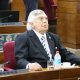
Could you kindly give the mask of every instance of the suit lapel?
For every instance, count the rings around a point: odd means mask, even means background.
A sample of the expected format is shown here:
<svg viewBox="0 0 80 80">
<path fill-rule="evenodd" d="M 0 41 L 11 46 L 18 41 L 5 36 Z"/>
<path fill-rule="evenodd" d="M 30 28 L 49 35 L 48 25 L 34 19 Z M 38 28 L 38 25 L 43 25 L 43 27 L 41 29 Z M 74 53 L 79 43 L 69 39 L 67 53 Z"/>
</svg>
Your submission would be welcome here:
<svg viewBox="0 0 80 80">
<path fill-rule="evenodd" d="M 55 53 L 54 55 L 55 51 L 54 53 L 55 49 L 54 51 L 55 48 L 55 45 L 53 40 L 51 38 L 47 32 L 47 38 L 50 50 L 53 57 L 54 57 Z"/>
<path fill-rule="evenodd" d="M 34 32 L 35 31 L 30 30 L 32 31 L 29 31 L 29 34 L 30 38 L 36 46 L 36 48 L 38 48 L 45 57 L 48 58 L 48 56 L 46 52 L 41 43 L 37 36 Z"/>
</svg>

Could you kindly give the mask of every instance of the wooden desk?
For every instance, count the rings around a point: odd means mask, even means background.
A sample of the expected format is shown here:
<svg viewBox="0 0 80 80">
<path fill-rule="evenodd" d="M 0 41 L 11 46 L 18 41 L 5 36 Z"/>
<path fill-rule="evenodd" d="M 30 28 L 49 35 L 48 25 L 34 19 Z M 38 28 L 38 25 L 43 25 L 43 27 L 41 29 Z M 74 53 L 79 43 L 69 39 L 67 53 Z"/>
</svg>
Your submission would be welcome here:
<svg viewBox="0 0 80 80">
<path fill-rule="evenodd" d="M 14 25 L 10 26 L 6 25 L 4 26 L 0 26 L 0 34 L 4 34 L 13 33 L 21 33 L 26 31 L 26 26 L 24 25 L 18 26 Z"/>
<path fill-rule="evenodd" d="M 80 68 L 73 68 L 69 69 L 64 69 L 49 71 L 44 71 L 30 72 L 25 72 L 21 73 L 9 74 L 11 75 L 7 74 L 9 75 L 3 74 L 5 75 L 0 76 L 0 80 L 79 80 L 80 76 Z"/>
</svg>

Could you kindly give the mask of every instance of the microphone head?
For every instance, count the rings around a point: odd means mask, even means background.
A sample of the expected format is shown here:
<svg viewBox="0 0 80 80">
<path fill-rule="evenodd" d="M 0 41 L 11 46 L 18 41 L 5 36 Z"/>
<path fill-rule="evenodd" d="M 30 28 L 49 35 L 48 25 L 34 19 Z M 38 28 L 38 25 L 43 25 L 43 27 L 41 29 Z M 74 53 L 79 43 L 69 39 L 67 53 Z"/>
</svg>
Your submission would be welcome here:
<svg viewBox="0 0 80 80">
<path fill-rule="evenodd" d="M 12 17 L 13 15 L 10 14 L 8 17 Z"/>
</svg>

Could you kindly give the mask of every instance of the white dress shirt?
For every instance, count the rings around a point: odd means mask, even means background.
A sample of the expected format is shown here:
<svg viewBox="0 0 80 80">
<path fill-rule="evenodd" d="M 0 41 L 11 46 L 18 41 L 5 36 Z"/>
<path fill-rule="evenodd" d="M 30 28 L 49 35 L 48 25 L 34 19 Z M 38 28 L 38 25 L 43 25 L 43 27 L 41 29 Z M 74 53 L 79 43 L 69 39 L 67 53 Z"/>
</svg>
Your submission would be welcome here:
<svg viewBox="0 0 80 80">
<path fill-rule="evenodd" d="M 50 58 L 52 58 L 51 52 L 49 46 L 47 39 L 46 33 L 43 34 L 43 35 L 36 31 L 34 30 L 35 33 L 39 39 L 42 44 L 41 38 L 43 37 L 41 36 L 44 36 L 45 40 L 44 42 L 46 50 L 45 50 Z"/>
</svg>

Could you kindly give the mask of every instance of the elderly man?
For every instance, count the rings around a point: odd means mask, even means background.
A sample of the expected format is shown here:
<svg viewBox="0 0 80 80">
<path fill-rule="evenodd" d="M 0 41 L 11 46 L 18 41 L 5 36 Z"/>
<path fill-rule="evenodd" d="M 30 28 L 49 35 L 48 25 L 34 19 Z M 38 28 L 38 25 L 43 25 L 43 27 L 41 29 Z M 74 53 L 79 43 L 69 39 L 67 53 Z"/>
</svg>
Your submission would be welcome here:
<svg viewBox="0 0 80 80">
<path fill-rule="evenodd" d="M 24 68 L 24 69 L 28 67 L 30 68 L 28 69 L 33 71 L 38 70 L 42 70 L 42 68 L 46 68 L 47 66 L 47 59 L 48 61 L 51 55 L 54 60 L 55 51 L 55 47 L 57 47 L 60 52 L 61 57 L 62 61 L 63 62 L 68 61 L 66 62 L 71 62 L 72 64 L 76 63 L 74 64 L 80 64 L 80 58 L 77 57 L 77 56 L 70 52 L 65 49 L 60 42 L 59 37 L 56 35 L 52 33 L 48 32 L 48 20 L 47 16 L 44 12 L 44 11 L 38 9 L 33 11 L 29 14 L 28 19 L 28 26 L 26 27 L 32 27 L 32 30 L 29 30 L 17 36 L 15 42 L 15 48 L 16 64 L 17 68 L 22 68 L 20 69 Z M 44 41 L 45 45 L 43 45 L 43 43 Z M 42 40 L 45 38 L 45 41 Z"/>
</svg>

